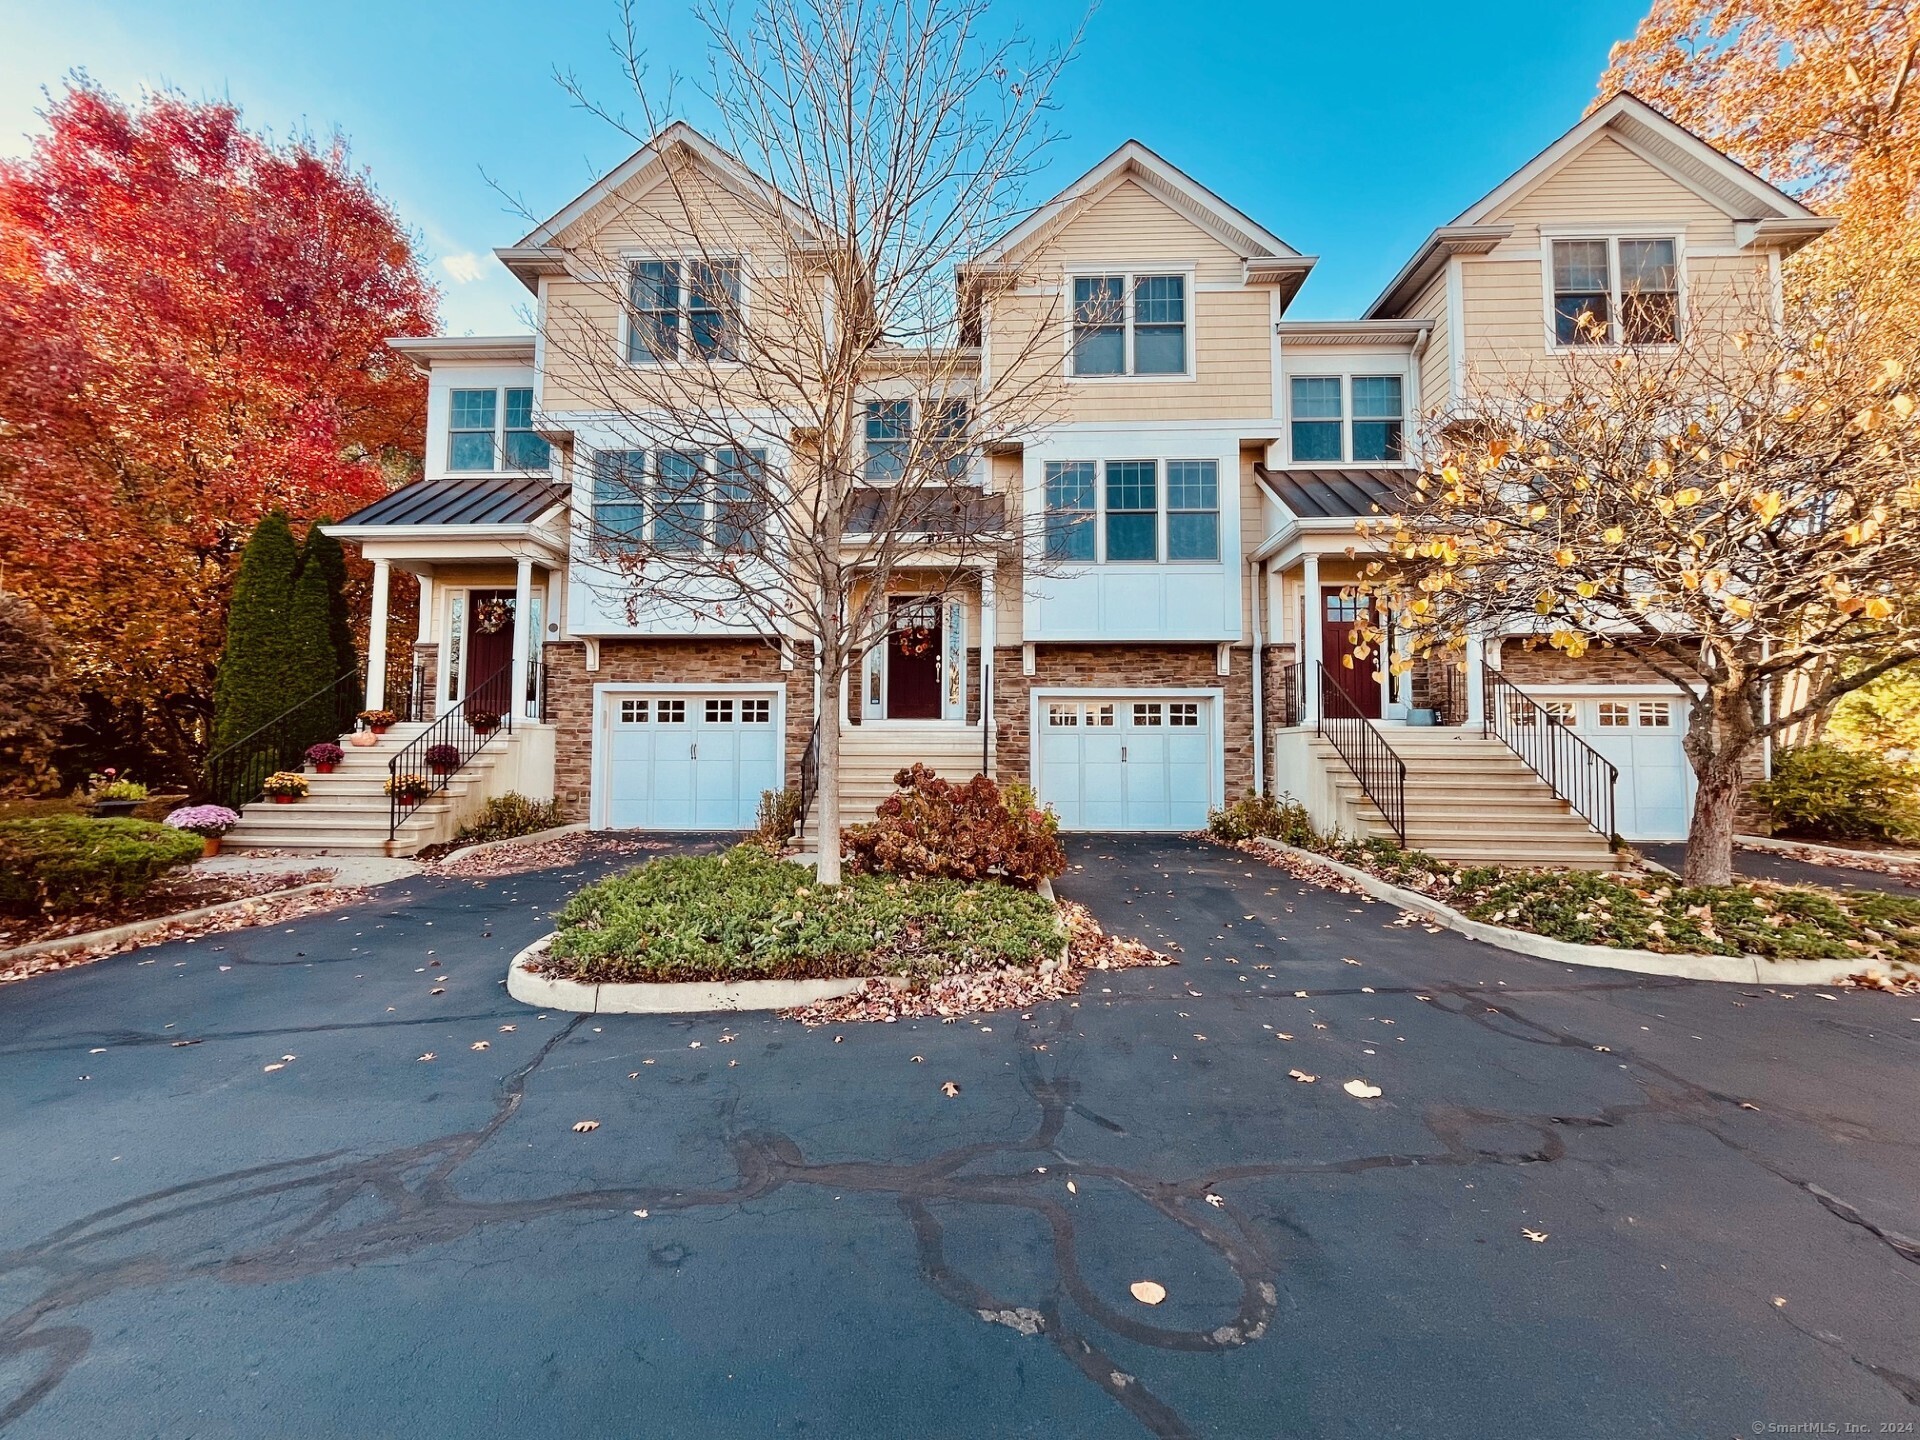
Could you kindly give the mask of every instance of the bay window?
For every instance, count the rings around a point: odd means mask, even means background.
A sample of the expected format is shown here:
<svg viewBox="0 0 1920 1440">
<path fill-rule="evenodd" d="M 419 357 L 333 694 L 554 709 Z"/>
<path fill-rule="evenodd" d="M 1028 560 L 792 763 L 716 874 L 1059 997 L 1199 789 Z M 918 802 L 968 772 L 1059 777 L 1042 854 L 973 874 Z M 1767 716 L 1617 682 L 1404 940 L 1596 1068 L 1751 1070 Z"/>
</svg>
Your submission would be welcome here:
<svg viewBox="0 0 1920 1440">
<path fill-rule="evenodd" d="M 766 451 L 723 449 L 711 454 L 678 451 L 602 450 L 593 458 L 592 547 L 598 553 L 646 545 L 663 554 L 698 554 L 706 551 L 743 552 L 761 548 Z"/>
<path fill-rule="evenodd" d="M 594 551 L 604 552 L 632 545 L 643 537 L 645 518 L 644 490 L 646 455 L 640 450 L 597 451 L 594 456 L 591 530 Z"/>
<path fill-rule="evenodd" d="M 1046 461 L 1044 472 L 1042 554 L 1053 561 L 1137 564 L 1220 561 L 1221 523 L 1217 460 L 1120 460 L 1116 461 Z"/>
</svg>

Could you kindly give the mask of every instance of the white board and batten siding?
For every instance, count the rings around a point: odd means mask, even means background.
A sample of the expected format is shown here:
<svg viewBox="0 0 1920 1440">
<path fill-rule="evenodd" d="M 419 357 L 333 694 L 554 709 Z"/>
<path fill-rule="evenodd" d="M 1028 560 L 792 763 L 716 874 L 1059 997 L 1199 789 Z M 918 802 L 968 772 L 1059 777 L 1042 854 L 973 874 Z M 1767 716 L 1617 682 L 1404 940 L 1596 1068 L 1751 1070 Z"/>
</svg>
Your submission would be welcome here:
<svg viewBox="0 0 1920 1440">
<path fill-rule="evenodd" d="M 1220 738 L 1221 692 L 1193 690 L 1136 692 L 1048 689 L 1033 693 L 1034 785 L 1042 803 L 1052 806 L 1064 830 L 1178 832 L 1203 829 L 1209 808 L 1220 803 L 1223 761 Z"/>
<path fill-rule="evenodd" d="M 753 828 L 762 792 L 784 786 L 784 693 L 779 687 L 667 685 L 597 685 L 592 777 L 594 823 L 598 828 L 682 831 L 735 831 Z"/>
</svg>

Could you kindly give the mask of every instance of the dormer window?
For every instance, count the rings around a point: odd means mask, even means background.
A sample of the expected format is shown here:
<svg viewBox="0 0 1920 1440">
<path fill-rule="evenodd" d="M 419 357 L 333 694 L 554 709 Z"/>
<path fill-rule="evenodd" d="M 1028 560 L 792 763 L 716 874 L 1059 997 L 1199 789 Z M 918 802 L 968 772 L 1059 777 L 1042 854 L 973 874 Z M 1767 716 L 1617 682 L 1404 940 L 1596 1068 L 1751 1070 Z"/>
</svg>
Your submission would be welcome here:
<svg viewBox="0 0 1920 1440">
<path fill-rule="evenodd" d="M 653 364 L 697 360 L 731 361 L 735 358 L 736 324 L 740 301 L 740 263 L 733 259 L 700 260 L 650 259 L 634 262 L 630 270 L 627 357 L 630 364 Z"/>
<path fill-rule="evenodd" d="M 1404 381 L 1400 375 L 1334 375 L 1293 376 L 1289 386 L 1291 459 L 1294 464 L 1389 464 L 1401 462 L 1404 452 Z"/>
<path fill-rule="evenodd" d="M 1185 376 L 1188 372 L 1187 276 L 1183 274 L 1113 274 L 1076 276 L 1072 278 L 1073 314 L 1071 373 L 1077 377 L 1146 376 Z"/>
<path fill-rule="evenodd" d="M 1669 237 L 1597 237 L 1555 239 L 1552 244 L 1552 333 L 1556 346 L 1670 344 L 1679 340 L 1680 288 L 1677 239 Z"/>
</svg>

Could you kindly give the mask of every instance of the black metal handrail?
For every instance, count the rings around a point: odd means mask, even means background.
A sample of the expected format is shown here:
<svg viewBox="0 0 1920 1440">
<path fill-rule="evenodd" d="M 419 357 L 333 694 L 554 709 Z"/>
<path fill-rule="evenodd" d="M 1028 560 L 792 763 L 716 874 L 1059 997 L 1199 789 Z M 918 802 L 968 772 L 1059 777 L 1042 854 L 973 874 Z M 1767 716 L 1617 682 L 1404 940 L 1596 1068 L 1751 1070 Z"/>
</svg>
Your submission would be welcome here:
<svg viewBox="0 0 1920 1440">
<path fill-rule="evenodd" d="M 1495 671 L 1485 670 L 1483 674 L 1483 734 L 1500 740 L 1537 774 L 1555 793 L 1611 843 L 1619 844 L 1615 829 L 1617 768 L 1537 701 Z"/>
<path fill-rule="evenodd" d="M 801 760 L 799 780 L 799 802 L 795 828 L 796 835 L 803 831 L 818 788 L 818 764 L 819 720 L 816 718 Z"/>
<path fill-rule="evenodd" d="M 1364 793 L 1384 817 L 1402 846 L 1406 845 L 1405 800 L 1406 764 L 1350 694 L 1337 684 L 1323 661 L 1318 667 L 1320 692 L 1316 733 L 1328 739 L 1359 782 Z"/>
<path fill-rule="evenodd" d="M 1285 662 L 1280 666 L 1278 674 L 1278 725 L 1283 728 L 1297 727 L 1301 722 L 1301 666 L 1293 662 Z"/>
<path fill-rule="evenodd" d="M 335 739 L 353 728 L 362 692 L 359 671 L 350 669 L 255 730 L 210 755 L 202 767 L 199 791 L 204 800 L 237 809 L 262 797 L 264 780 L 275 771 L 303 768 L 306 748 L 316 743 Z"/>
<path fill-rule="evenodd" d="M 425 801 L 448 787 L 452 780 L 497 733 L 511 735 L 519 704 L 510 704 L 495 717 L 496 723 L 482 730 L 473 724 L 470 716 L 485 708 L 477 705 L 471 713 L 467 707 L 477 697 L 512 694 L 510 663 L 481 684 L 471 687 L 467 696 L 449 707 L 396 753 L 388 763 L 389 841 L 396 837 L 401 824 Z M 451 747 L 453 756 L 442 755 L 443 768 L 435 768 L 427 753 L 437 746 Z M 400 783 L 403 777 L 418 780 L 421 788 L 410 798 L 402 795 Z"/>
</svg>

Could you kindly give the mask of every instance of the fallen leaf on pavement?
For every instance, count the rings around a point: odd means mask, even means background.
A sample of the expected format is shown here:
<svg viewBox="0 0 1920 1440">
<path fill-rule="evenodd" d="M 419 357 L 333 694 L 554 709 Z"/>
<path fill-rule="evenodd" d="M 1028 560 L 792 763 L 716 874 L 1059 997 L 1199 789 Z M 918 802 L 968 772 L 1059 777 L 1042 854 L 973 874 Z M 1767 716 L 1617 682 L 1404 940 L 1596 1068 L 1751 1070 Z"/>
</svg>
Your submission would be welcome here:
<svg viewBox="0 0 1920 1440">
<path fill-rule="evenodd" d="M 1224 1208 L 1225 1202 L 1221 1196 L 1211 1193 L 1207 1193 L 1204 1198 L 1206 1203 L 1215 1208 Z"/>
<path fill-rule="evenodd" d="M 643 1208 L 634 1210 L 632 1213 L 634 1217 L 644 1219 L 649 1217 L 649 1211 Z"/>
<path fill-rule="evenodd" d="M 512 1024 L 507 1024 L 499 1027 L 499 1033 L 511 1033 L 515 1031 L 517 1027 Z"/>
<path fill-rule="evenodd" d="M 284 1063 L 280 1062 L 266 1064 L 262 1069 L 268 1073 L 274 1072 L 284 1067 Z"/>
<path fill-rule="evenodd" d="M 941 1092 L 949 1098 L 957 1097 L 961 1093 L 961 1088 L 957 1083 L 950 1080 L 941 1084 Z"/>
<path fill-rule="evenodd" d="M 1130 1287 L 1130 1292 L 1135 1299 L 1144 1305 L 1158 1305 L 1165 1299 L 1167 1293 L 1164 1287 L 1158 1283 L 1150 1280 L 1135 1281 Z"/>
<path fill-rule="evenodd" d="M 1295 1038 L 1291 1033 L 1283 1032 L 1276 1032 L 1276 1038 L 1283 1041 L 1290 1041 Z"/>
<path fill-rule="evenodd" d="M 422 1062 L 428 1062 L 436 1060 L 437 1056 L 435 1052 L 425 1052 L 417 1059 Z"/>
<path fill-rule="evenodd" d="M 482 1041 L 478 1041 L 471 1044 L 470 1049 L 474 1051 L 487 1051 L 490 1047 L 490 1042 Z"/>
<path fill-rule="evenodd" d="M 1345 1083 L 1343 1087 L 1347 1093 L 1358 1098 L 1374 1098 L 1383 1094 L 1380 1088 L 1369 1084 L 1360 1078 Z"/>
<path fill-rule="evenodd" d="M 1289 1074 L 1297 1083 L 1312 1083 L 1317 1080 L 1317 1076 L 1297 1069 L 1290 1069 Z"/>
<path fill-rule="evenodd" d="M 1544 1243 L 1549 1237 L 1548 1232 L 1538 1231 L 1523 1227 L 1522 1233 L 1528 1240 L 1537 1243 Z"/>
<path fill-rule="evenodd" d="M 598 1129 L 601 1123 L 596 1120 L 582 1120 L 574 1123 L 572 1128 L 575 1133 L 587 1133 Z"/>
</svg>

